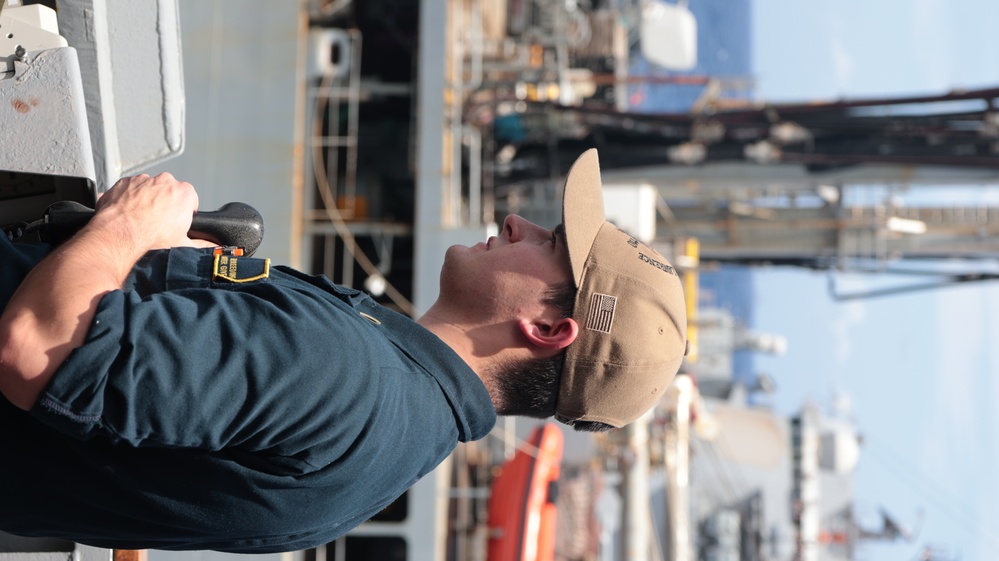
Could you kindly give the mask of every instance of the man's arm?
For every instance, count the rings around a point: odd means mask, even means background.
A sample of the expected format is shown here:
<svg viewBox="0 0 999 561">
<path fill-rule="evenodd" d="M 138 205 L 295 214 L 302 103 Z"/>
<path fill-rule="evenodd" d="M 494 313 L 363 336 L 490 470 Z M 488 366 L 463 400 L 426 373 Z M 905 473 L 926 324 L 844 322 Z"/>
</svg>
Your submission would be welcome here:
<svg viewBox="0 0 999 561">
<path fill-rule="evenodd" d="M 167 173 L 153 178 L 144 175 L 122 179 L 99 200 L 95 216 L 78 234 L 54 251 L 34 268 L 14 294 L 0 317 L 0 391 L 13 404 L 23 409 L 30 409 L 57 369 L 73 350 L 82 345 L 102 296 L 121 287 L 135 263 L 147 250 L 180 246 L 205 246 L 208 242 L 193 242 L 186 235 L 198 205 L 197 195 L 190 184 L 177 181 Z"/>
</svg>

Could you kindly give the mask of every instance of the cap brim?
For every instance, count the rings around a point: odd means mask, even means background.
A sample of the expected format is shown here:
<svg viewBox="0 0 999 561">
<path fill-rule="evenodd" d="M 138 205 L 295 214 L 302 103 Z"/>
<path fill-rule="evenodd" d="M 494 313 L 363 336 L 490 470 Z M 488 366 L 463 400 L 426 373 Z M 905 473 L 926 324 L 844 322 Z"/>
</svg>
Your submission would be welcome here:
<svg viewBox="0 0 999 561">
<path fill-rule="evenodd" d="M 578 289 L 582 280 L 584 265 L 593 243 L 605 220 L 598 155 L 597 149 L 589 149 L 576 159 L 567 176 L 564 189 L 562 214 L 571 265 L 575 283 Z"/>
</svg>

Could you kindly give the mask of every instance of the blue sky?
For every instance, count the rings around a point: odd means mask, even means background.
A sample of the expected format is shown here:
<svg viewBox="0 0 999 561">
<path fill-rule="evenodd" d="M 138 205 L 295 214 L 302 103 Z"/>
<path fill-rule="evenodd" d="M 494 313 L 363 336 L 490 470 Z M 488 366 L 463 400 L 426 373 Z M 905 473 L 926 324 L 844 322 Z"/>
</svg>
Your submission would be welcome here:
<svg viewBox="0 0 999 561">
<path fill-rule="evenodd" d="M 857 513 L 872 526 L 877 523 L 876 512 L 883 505 L 901 522 L 920 533 L 912 543 L 864 546 L 857 558 L 875 561 L 912 561 L 925 545 L 965 561 L 993 559 L 999 548 L 999 370 L 999 328 L 999 282 L 837 304 L 828 294 L 826 274 L 774 269 L 756 275 L 756 329 L 786 335 L 790 344 L 786 356 L 757 359 L 757 368 L 774 376 L 780 388 L 773 404 L 783 412 L 794 412 L 806 398 L 826 407 L 838 395 L 849 395 L 853 416 L 865 440 L 856 480 Z M 999 0 L 841 0 L 833 3 L 810 0 L 754 0 L 754 72 L 762 98 L 783 101 L 938 93 L 953 89 L 999 86 Z M 964 190 L 965 202 L 995 201 L 999 188 L 994 185 Z M 842 280 L 844 288 L 861 289 L 879 280 L 853 276 Z"/>
<path fill-rule="evenodd" d="M 835 2 L 820 2 L 812 0 L 754 0 L 754 58 L 759 90 L 768 99 L 802 100 L 811 98 L 826 99 L 830 97 L 932 93 L 954 88 L 994 84 L 999 73 L 999 34 L 995 31 L 999 16 L 999 3 L 992 0 L 842 0 Z"/>
</svg>

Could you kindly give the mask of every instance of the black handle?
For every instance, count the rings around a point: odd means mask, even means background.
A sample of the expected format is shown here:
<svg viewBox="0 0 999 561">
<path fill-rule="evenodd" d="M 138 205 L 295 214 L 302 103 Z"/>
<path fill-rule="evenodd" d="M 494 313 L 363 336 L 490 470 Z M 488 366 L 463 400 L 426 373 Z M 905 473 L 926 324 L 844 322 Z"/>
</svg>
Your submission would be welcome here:
<svg viewBox="0 0 999 561">
<path fill-rule="evenodd" d="M 191 238 L 211 241 L 225 246 L 243 247 L 246 256 L 250 256 L 256 251 L 263 239 L 264 233 L 263 218 L 257 210 L 249 205 L 239 202 L 230 202 L 213 211 L 197 212 L 193 217 L 191 229 L 188 234 Z"/>
<path fill-rule="evenodd" d="M 264 231 L 263 218 L 257 210 L 245 203 L 233 202 L 224 205 L 215 211 L 200 211 L 194 214 L 191 228 L 188 234 L 190 238 L 205 240 L 225 246 L 242 247 L 246 256 L 252 255 L 262 242 Z M 42 222 L 38 227 L 38 233 L 41 240 L 52 245 L 59 245 L 71 237 L 93 217 L 94 210 L 73 201 L 60 201 L 49 206 L 44 213 Z"/>
</svg>

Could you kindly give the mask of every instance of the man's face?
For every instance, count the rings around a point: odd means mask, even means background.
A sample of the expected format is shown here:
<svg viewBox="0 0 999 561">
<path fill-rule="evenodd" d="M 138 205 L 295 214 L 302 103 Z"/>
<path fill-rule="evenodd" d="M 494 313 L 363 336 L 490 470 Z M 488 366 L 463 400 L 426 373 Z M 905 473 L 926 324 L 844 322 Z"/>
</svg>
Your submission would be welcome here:
<svg viewBox="0 0 999 561">
<path fill-rule="evenodd" d="M 552 284 L 572 282 L 567 248 L 561 225 L 550 231 L 513 214 L 505 219 L 500 235 L 492 237 L 486 242 L 469 247 L 457 245 L 448 249 L 441 277 L 441 297 L 466 312 L 489 316 L 518 317 L 530 307 L 540 305 Z"/>
</svg>

